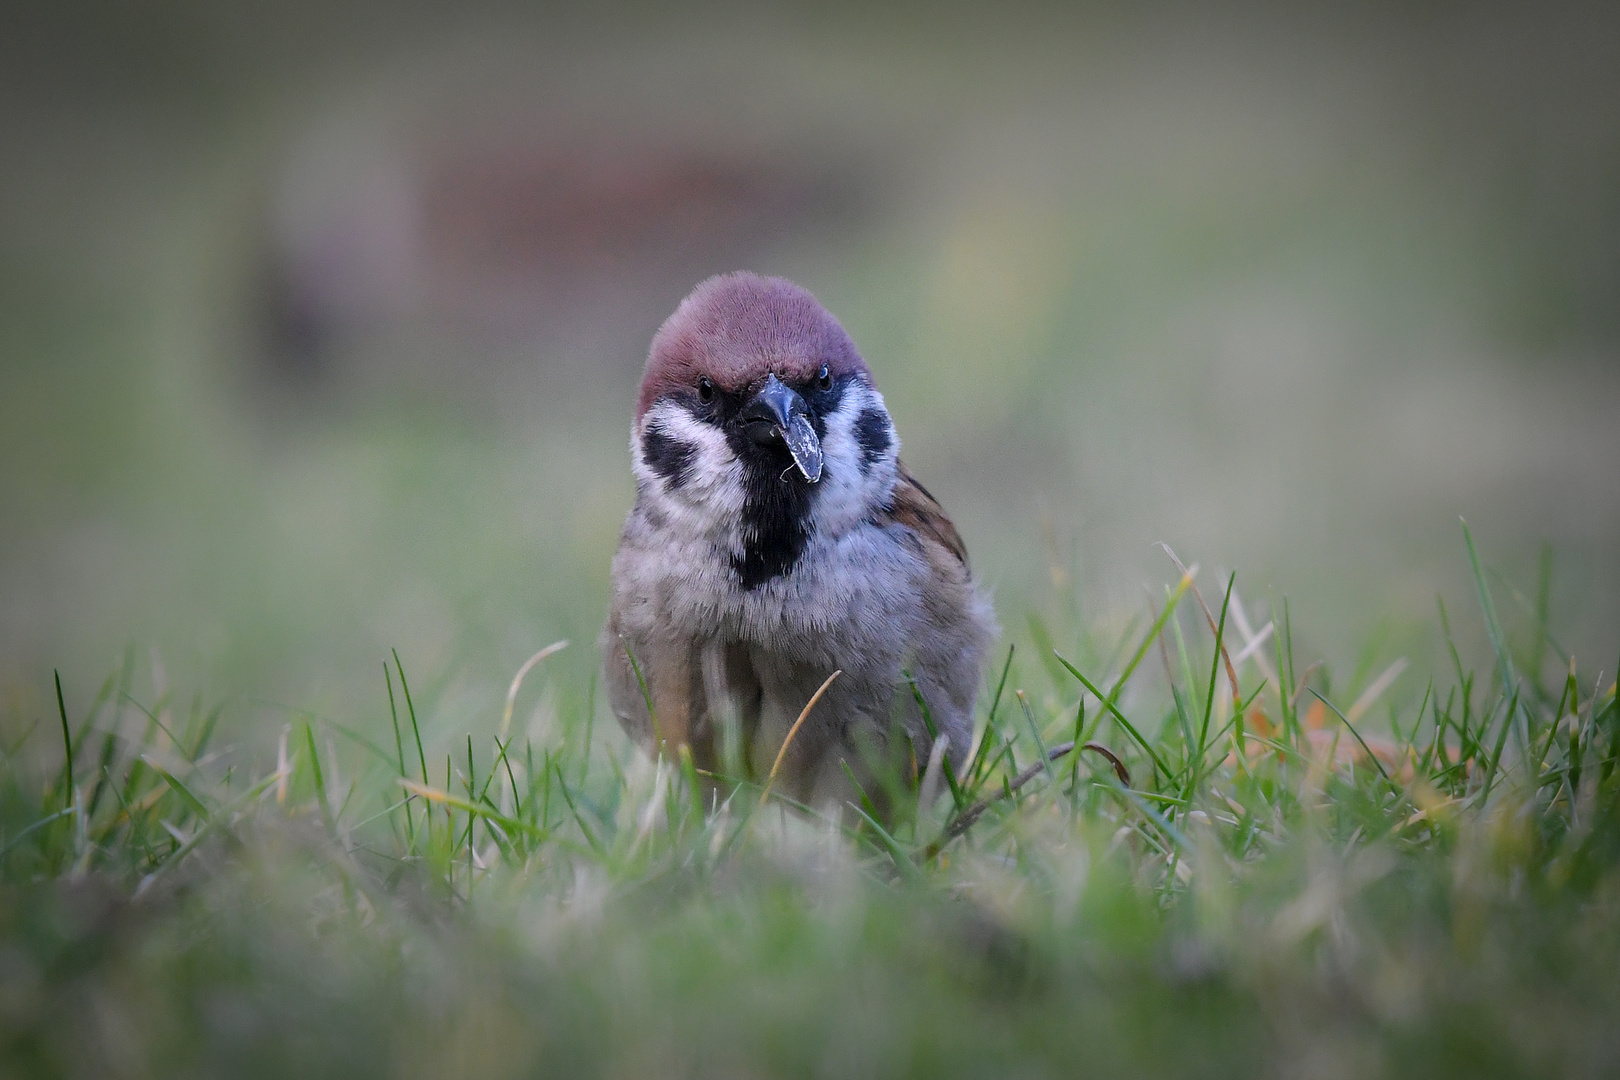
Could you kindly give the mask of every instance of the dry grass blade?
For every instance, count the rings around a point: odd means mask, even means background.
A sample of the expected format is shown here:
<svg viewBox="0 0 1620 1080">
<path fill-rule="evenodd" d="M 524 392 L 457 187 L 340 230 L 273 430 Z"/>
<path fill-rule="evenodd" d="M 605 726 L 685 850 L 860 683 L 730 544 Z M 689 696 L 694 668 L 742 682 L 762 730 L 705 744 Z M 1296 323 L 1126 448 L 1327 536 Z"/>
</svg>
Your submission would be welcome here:
<svg viewBox="0 0 1620 1080">
<path fill-rule="evenodd" d="M 788 751 L 798 731 L 810 713 L 829 687 L 842 673 L 841 669 L 833 672 L 821 685 L 808 701 L 788 732 L 771 768 L 761 794 L 759 805 L 764 806 L 769 797 L 772 786 Z"/>
<path fill-rule="evenodd" d="M 1221 656 L 1227 675 L 1235 710 L 1241 706 L 1242 698 L 1235 667 L 1217 626 L 1217 621 L 1195 584 L 1192 584 L 1191 589 L 1219 646 Z M 1184 578 L 1190 576 L 1188 570 L 1167 543 L 1161 542 L 1159 546 L 1164 550 L 1182 573 Z"/>
<path fill-rule="evenodd" d="M 1094 742 L 1087 742 L 1082 745 L 1081 749 L 1095 752 L 1106 758 L 1111 764 L 1117 777 L 1124 786 L 1128 788 L 1132 786 L 1131 778 L 1128 770 L 1119 757 L 1106 747 Z M 1059 758 L 1066 751 L 1064 745 L 1054 748 L 1054 752 Z"/>
<path fill-rule="evenodd" d="M 1239 665 L 1252 658 L 1260 668 L 1263 675 L 1275 685 L 1275 675 L 1261 650 L 1275 630 L 1275 622 L 1266 622 L 1258 632 L 1251 630 L 1241 604 L 1233 605 L 1232 612 L 1239 631 L 1245 639 L 1245 644 L 1234 659 L 1233 663 Z"/>
<path fill-rule="evenodd" d="M 526 833 L 541 841 L 548 837 L 549 831 L 504 814 L 439 788 L 434 788 L 406 778 L 400 778 L 396 781 L 409 793 L 431 802 L 435 802 L 496 823 L 509 831 Z"/>
<path fill-rule="evenodd" d="M 1394 661 L 1360 694 L 1345 713 L 1346 720 L 1352 724 L 1356 723 L 1361 717 L 1382 695 L 1394 682 L 1407 666 L 1407 660 L 1403 657 Z"/>
<path fill-rule="evenodd" d="M 505 741 L 510 729 L 516 699 L 523 681 L 532 668 L 545 659 L 568 647 L 568 640 L 560 640 L 539 650 L 520 667 L 510 684 L 506 698 L 501 722 L 498 731 L 498 738 Z"/>
</svg>

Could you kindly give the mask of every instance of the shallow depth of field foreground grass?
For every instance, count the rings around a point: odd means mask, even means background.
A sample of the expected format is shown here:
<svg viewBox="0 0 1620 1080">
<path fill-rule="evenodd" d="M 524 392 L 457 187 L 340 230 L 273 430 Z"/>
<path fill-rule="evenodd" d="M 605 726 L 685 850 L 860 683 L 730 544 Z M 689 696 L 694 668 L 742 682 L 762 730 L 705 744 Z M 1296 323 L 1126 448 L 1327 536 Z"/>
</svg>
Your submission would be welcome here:
<svg viewBox="0 0 1620 1080">
<path fill-rule="evenodd" d="M 116 672 L 93 705 L 63 696 L 61 715 L 6 717 L 0 820 L 0 1075 L 822 1076 L 931 1075 L 1612 1075 L 1620 1054 L 1620 726 L 1612 674 L 1563 656 L 1544 618 L 1503 626 L 1469 542 L 1478 595 L 1436 617 L 1484 624 L 1495 650 L 1480 670 L 1372 671 L 1349 682 L 1295 651 L 1285 607 L 1264 627 L 1227 601 L 1229 582 L 1189 572 L 1121 637 L 1031 625 L 1038 647 L 998 659 L 981 702 L 982 737 L 961 774 L 922 762 L 921 796 L 886 829 L 852 806 L 838 823 L 746 783 L 718 793 L 681 758 L 651 763 L 585 704 L 542 746 L 511 719 L 546 671 L 544 658 L 517 683 L 495 740 L 423 738 L 408 656 L 365 676 L 392 705 L 395 729 L 377 740 L 359 726 L 306 716 L 291 724 L 273 761 L 213 743 L 216 711 L 180 700 L 137 701 Z"/>
</svg>

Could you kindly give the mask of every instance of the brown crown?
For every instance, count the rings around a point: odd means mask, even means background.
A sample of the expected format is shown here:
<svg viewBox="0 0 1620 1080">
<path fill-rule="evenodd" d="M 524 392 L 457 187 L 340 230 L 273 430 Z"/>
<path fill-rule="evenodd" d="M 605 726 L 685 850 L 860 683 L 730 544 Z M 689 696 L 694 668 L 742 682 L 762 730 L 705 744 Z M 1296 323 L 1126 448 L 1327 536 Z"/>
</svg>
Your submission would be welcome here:
<svg viewBox="0 0 1620 1080">
<path fill-rule="evenodd" d="M 740 393 L 772 372 L 789 385 L 811 381 L 825 363 L 834 377 L 857 372 L 869 383 L 871 375 L 844 328 L 808 291 L 784 279 L 741 272 L 715 276 L 703 281 L 686 297 L 653 338 L 640 389 L 636 415 L 637 422 L 652 403 L 669 392 L 695 386 L 700 376 L 707 376 L 719 389 Z"/>
</svg>

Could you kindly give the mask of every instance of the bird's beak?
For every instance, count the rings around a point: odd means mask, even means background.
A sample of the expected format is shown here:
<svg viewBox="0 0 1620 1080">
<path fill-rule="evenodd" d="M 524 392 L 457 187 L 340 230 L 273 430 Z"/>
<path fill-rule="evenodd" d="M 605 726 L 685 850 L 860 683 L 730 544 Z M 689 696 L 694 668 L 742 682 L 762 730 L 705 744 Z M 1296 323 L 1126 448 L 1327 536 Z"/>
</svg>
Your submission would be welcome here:
<svg viewBox="0 0 1620 1080">
<path fill-rule="evenodd" d="M 822 447 L 809 417 L 809 408 L 803 397 L 780 381 L 774 374 L 769 374 L 763 388 L 744 406 L 739 417 L 750 437 L 761 444 L 779 440 L 784 443 L 795 465 L 809 483 L 817 483 L 822 473 L 823 461 Z"/>
</svg>

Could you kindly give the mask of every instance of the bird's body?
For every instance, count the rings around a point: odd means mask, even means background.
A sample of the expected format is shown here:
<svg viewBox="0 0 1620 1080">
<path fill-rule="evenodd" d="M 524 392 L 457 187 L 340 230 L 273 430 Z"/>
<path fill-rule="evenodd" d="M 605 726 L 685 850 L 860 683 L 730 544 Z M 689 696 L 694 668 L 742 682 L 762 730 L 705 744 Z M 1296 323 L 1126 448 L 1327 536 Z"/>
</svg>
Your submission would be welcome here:
<svg viewBox="0 0 1620 1080">
<path fill-rule="evenodd" d="M 898 461 L 898 438 L 871 376 L 840 325 L 805 291 L 785 281 L 738 274 L 704 281 L 654 337 L 630 443 L 638 493 L 613 562 L 613 598 L 602 642 L 611 706 L 628 732 L 650 747 L 689 745 L 699 767 L 719 771 L 730 732 L 737 766 L 763 779 L 804 705 L 834 670 L 842 671 L 790 743 L 778 784 L 804 800 L 847 794 L 846 768 L 868 777 L 879 760 L 895 761 L 902 732 L 918 762 L 934 748 L 928 720 L 959 763 L 971 738 L 972 706 L 994 619 L 968 571 L 965 549 L 948 517 Z M 930 714 L 926 721 L 911 689 L 913 681 Z"/>
</svg>

